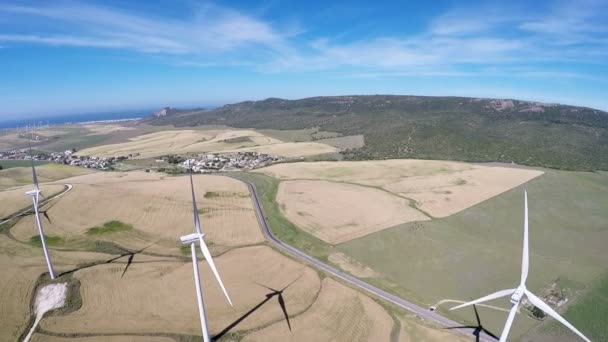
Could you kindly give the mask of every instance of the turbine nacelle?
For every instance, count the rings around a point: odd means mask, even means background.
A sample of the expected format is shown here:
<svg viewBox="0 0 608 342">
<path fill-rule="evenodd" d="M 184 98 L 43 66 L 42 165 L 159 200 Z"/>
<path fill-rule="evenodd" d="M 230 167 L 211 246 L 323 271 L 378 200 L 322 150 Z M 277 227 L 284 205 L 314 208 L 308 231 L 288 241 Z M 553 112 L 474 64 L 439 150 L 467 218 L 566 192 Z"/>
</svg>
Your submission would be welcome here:
<svg viewBox="0 0 608 342">
<path fill-rule="evenodd" d="M 180 237 L 180 242 L 181 240 L 182 245 L 188 245 L 196 242 L 203 238 L 205 234 L 203 233 L 193 233 L 191 234 L 185 235 Z"/>
<path fill-rule="evenodd" d="M 524 295 L 526 290 L 525 286 L 521 285 L 514 291 L 510 299 L 511 303 L 515 305 L 519 303 Z"/>
<path fill-rule="evenodd" d="M 25 194 L 28 196 L 36 196 L 40 194 L 41 192 L 42 191 L 38 189 L 34 189 L 34 190 L 27 191 Z"/>
</svg>

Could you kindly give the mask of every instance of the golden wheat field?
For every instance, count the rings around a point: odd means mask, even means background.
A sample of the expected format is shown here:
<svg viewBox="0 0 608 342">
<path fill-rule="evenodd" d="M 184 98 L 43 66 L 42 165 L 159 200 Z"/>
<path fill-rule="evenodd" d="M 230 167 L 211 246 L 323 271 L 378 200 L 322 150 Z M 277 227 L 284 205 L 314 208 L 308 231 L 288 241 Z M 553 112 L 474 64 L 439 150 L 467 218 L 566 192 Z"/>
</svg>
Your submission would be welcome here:
<svg viewBox="0 0 608 342">
<path fill-rule="evenodd" d="M 15 341 L 26 328 L 32 313 L 30 309 L 30 298 L 32 297 L 35 283 L 39 275 L 47 271 L 44 255 L 40 248 L 26 245 L 15 241 L 4 235 L 0 235 L 0 268 L 2 272 L 0 279 L 0 341 Z M 51 256 L 58 271 L 73 269 L 79 263 L 97 260 L 105 256 L 97 253 L 81 252 L 65 252 L 51 251 Z"/>
<path fill-rule="evenodd" d="M 73 186 L 72 192 L 59 199 L 47 212 L 52 221 L 44 223 L 46 234 L 71 239 L 86 235 L 88 229 L 100 226 L 109 221 L 116 220 L 133 226 L 133 230 L 100 236 L 99 239 L 116 240 L 126 247 L 143 248 L 154 242 L 153 250 L 177 251 L 176 246 L 179 237 L 193 231 L 193 219 L 189 178 L 185 176 L 175 177 L 154 173 L 135 172 L 117 173 L 98 173 L 68 179 Z M 229 247 L 261 243 L 263 239 L 252 205 L 247 187 L 237 180 L 222 176 L 198 175 L 193 177 L 202 227 L 208 241 L 217 247 Z M 12 230 L 14 236 L 24 242 L 32 236 L 31 226 L 34 220 L 30 217 L 20 221 Z"/>
<path fill-rule="evenodd" d="M 338 342 L 365 341 L 389 341 L 393 322 L 389 314 L 379 305 L 367 297 L 327 277 L 323 282 L 320 295 L 311 308 L 303 314 L 292 319 L 293 330 L 290 334 L 287 325 L 283 322 L 279 322 L 246 336 L 244 341 L 334 341 Z"/>
<path fill-rule="evenodd" d="M 0 219 L 12 214 L 16 213 L 28 207 L 32 207 L 32 198 L 24 193 L 35 188 L 32 186 L 25 186 L 18 188 L 4 191 L 0 191 Z M 40 187 L 44 196 L 49 197 L 56 193 L 60 192 L 64 189 L 64 185 L 49 185 L 45 184 Z"/>
<path fill-rule="evenodd" d="M 415 201 L 415 207 L 434 217 L 445 217 L 461 211 L 522 184 L 544 173 L 540 171 L 527 169 L 477 165 L 459 162 L 424 160 L 387 160 L 385 161 L 327 162 L 308 162 L 273 165 L 254 172 L 261 172 L 282 180 L 312 179 L 344 182 L 381 188 L 394 194 Z"/>
<path fill-rule="evenodd" d="M 79 151 L 79 155 L 93 155 L 101 157 L 124 156 L 131 154 L 136 158 L 149 158 L 169 154 L 197 152 L 240 152 L 251 151 L 289 158 L 337 152 L 337 148 L 326 144 L 314 142 L 284 142 L 253 130 L 231 129 L 210 129 L 194 130 L 171 130 L 145 134 L 132 138 L 127 142 L 93 147 Z"/>
<path fill-rule="evenodd" d="M 94 173 L 95 171 L 88 169 L 59 164 L 46 164 L 41 166 L 37 166 L 36 169 L 39 183 L 50 182 L 80 175 Z M 32 170 L 28 167 L 16 167 L 3 170 L 0 170 L 0 190 L 16 187 L 32 183 Z"/>
<path fill-rule="evenodd" d="M 297 181 L 284 181 L 280 183 L 276 198 L 279 205 L 286 218 L 304 230 L 331 244 L 336 244 L 347 241 L 405 222 L 428 220 L 426 216 L 410 206 L 409 200 L 378 189 L 351 184 L 322 181 L 299 180 Z"/>
<path fill-rule="evenodd" d="M 79 271 L 75 275 L 81 282 L 82 308 L 71 315 L 49 317 L 42 322 L 42 328 L 59 333 L 145 333 L 164 332 L 195 335 L 200 333 L 191 262 L 187 261 L 181 262 L 180 261 L 133 263 L 123 277 L 124 264 L 110 264 Z M 237 248 L 214 259 L 235 306 L 230 306 L 217 285 L 209 268 L 204 261 L 199 262 L 207 315 L 214 318 L 209 320 L 210 331 L 215 334 L 222 330 L 264 299 L 269 291 L 256 283 L 279 288 L 295 281 L 284 293 L 286 306 L 292 314 L 301 313 L 312 304 L 320 287 L 320 281 L 316 272 L 264 246 Z M 281 319 L 282 313 L 275 300 L 267 303 L 236 327 L 235 330 L 245 330 L 268 324 Z"/>
<path fill-rule="evenodd" d="M 457 333 L 454 333 L 444 329 L 438 328 L 432 328 L 422 325 L 413 323 L 412 320 L 403 319 L 400 319 L 401 328 L 399 338 L 399 342 L 437 341 L 448 341 L 463 342 L 470 341 L 472 340 Z"/>
<path fill-rule="evenodd" d="M 96 172 L 43 184 L 43 189 L 61 189 L 64 183 L 74 185 L 72 190 L 45 206 L 50 219 L 42 218 L 47 236 L 62 237 L 66 247 L 51 246 L 51 254 L 57 273 L 67 273 L 80 283 L 81 306 L 71 313 L 50 313 L 45 316 L 33 341 L 66 341 L 93 342 L 110 340 L 123 341 L 168 341 L 200 335 L 191 261 L 179 251 L 178 237 L 193 231 L 189 177 L 140 172 Z M 241 182 L 225 176 L 197 175 L 194 179 L 199 216 L 216 264 L 235 307 L 229 306 L 204 260 L 199 260 L 205 303 L 212 335 L 225 331 L 244 337 L 244 341 L 389 341 L 395 326 L 390 314 L 371 298 L 330 278 L 324 278 L 317 271 L 266 246 L 252 204 L 248 188 Z M 47 269 L 41 248 L 27 243 L 36 234 L 33 217 L 20 218 L 7 235 L 0 235 L 0 267 L 6 273 L 0 280 L 0 340 L 14 341 L 26 330 L 33 314 L 30 307 L 35 282 Z M 347 201 L 361 193 L 393 211 L 403 210 L 425 217 L 410 207 L 408 200 L 378 189 L 351 184 L 314 180 L 312 184 L 328 183 L 329 187 L 318 187 L 316 196 L 296 194 L 301 202 L 311 201 L 331 194 L 338 205 L 334 211 L 353 210 Z M 91 252 L 92 241 L 107 240 L 132 251 L 143 249 L 140 254 L 120 256 L 113 252 Z M 102 235 L 89 235 L 86 230 L 116 219 L 134 227 L 130 230 Z M 439 341 L 450 336 L 431 328 L 421 328 L 414 320 L 406 322 L 412 327 L 404 333 Z M 331 262 L 350 267 L 352 272 L 373 276 L 374 272 L 344 255 L 334 253 L 330 258 Z M 292 327 L 289 331 L 277 296 L 269 288 L 281 290 Z M 23 197 L 22 189 L 0 192 L 0 198 L 11 202 Z M 12 203 L 13 209 L 29 205 L 28 201 Z M 309 188 L 305 180 L 285 181 Z M 338 226 L 349 221 L 337 217 L 334 222 Z M 363 221 L 381 226 L 385 222 Z M 297 186 L 293 190 L 301 193 Z"/>
<path fill-rule="evenodd" d="M 339 151 L 339 149 L 329 145 L 315 142 L 287 142 L 283 143 L 278 143 L 259 146 L 239 148 L 239 149 L 226 150 L 223 152 L 245 152 L 249 151 L 254 152 L 263 153 L 286 158 L 293 158 L 309 156 L 330 153 L 335 153 Z"/>
<path fill-rule="evenodd" d="M 112 335 L 111 337 L 107 336 L 83 337 L 73 337 L 67 338 L 59 337 L 51 335 L 39 334 L 34 334 L 30 341 L 35 342 L 106 342 L 110 337 L 112 342 L 175 342 L 175 339 L 169 337 L 149 336 L 126 336 Z"/>
<path fill-rule="evenodd" d="M 210 152 L 241 148 L 245 147 L 280 143 L 281 141 L 251 130 L 172 130 L 166 131 L 151 133 L 131 138 L 129 142 L 106 145 L 90 148 L 80 151 L 79 154 L 84 155 L 93 155 L 103 157 L 117 156 L 133 154 L 139 154 L 136 158 L 147 158 L 170 153 L 203 152 Z"/>
</svg>

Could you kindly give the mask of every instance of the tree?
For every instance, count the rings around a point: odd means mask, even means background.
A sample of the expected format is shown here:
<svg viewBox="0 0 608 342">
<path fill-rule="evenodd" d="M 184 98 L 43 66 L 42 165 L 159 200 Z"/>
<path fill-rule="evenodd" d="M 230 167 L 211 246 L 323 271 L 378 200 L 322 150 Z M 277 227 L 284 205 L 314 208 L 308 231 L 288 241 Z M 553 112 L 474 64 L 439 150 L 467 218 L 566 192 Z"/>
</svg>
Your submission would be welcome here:
<svg viewBox="0 0 608 342">
<path fill-rule="evenodd" d="M 3 170 L 3 166 L 1 164 L 0 166 L 0 170 Z"/>
</svg>

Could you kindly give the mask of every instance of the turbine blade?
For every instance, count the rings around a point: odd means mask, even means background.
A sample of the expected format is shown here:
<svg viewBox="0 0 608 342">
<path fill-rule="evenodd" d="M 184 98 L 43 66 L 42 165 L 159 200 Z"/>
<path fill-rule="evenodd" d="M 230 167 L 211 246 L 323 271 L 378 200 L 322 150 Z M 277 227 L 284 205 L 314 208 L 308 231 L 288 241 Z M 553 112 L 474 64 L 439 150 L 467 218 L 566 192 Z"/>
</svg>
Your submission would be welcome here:
<svg viewBox="0 0 608 342">
<path fill-rule="evenodd" d="M 199 236 L 201 250 L 211 269 L 216 279 L 228 301 L 231 306 L 233 306 L 233 305 L 229 296 L 223 284 L 212 257 L 210 252 L 206 245 L 202 236 Z"/>
<path fill-rule="evenodd" d="M 450 309 L 450 310 L 454 310 L 462 308 L 468 306 L 492 300 L 510 295 L 516 290 L 514 289 L 505 289 L 507 290 L 502 290 L 472 301 L 459 305 Z"/>
<path fill-rule="evenodd" d="M 196 199 L 194 190 L 192 173 L 191 171 L 189 175 L 190 179 L 191 187 L 192 201 L 193 209 L 194 223 L 197 234 L 201 234 L 201 230 L 199 218 L 198 214 L 198 210 L 196 204 Z"/>
<path fill-rule="evenodd" d="M 44 215 L 48 222 L 52 224 L 52 220 L 50 218 L 46 210 L 44 212 L 43 210 L 43 215 Z"/>
<path fill-rule="evenodd" d="M 279 293 L 278 297 L 278 301 L 280 306 L 283 313 L 289 329 L 289 331 L 292 331 L 288 313 L 287 314 L 286 306 L 282 293 Z"/>
<path fill-rule="evenodd" d="M 590 342 L 590 340 L 586 337 L 579 331 L 555 311 L 551 307 L 545 303 L 539 298 L 532 293 L 526 289 L 525 293 L 528 299 L 532 304 L 540 309 L 567 327 L 579 336 L 585 341 Z"/>
<path fill-rule="evenodd" d="M 473 305 L 474 312 L 476 317 L 477 324 L 478 326 L 482 326 L 478 312 L 476 308 L 476 305 Z"/>
<path fill-rule="evenodd" d="M 270 291 L 272 291 L 274 293 L 280 293 L 281 291 L 276 290 L 265 285 L 255 282 L 254 283 L 269 290 Z"/>
<path fill-rule="evenodd" d="M 204 342 L 210 341 L 206 319 L 206 316 L 204 304 L 202 297 L 202 289 L 200 280 L 200 276 L 198 266 L 198 261 L 196 255 L 196 248 L 195 243 L 191 243 L 191 253 L 193 265 L 193 269 L 196 291 L 199 313 L 200 320 L 202 331 L 203 338 Z"/>
<path fill-rule="evenodd" d="M 39 185 L 34 163 L 33 154 L 31 146 L 31 142 L 29 142 L 29 148 L 31 165 L 33 181 L 34 185 L 36 190 L 39 190 Z"/>
<path fill-rule="evenodd" d="M 509 313 L 508 317 L 502 332 L 501 335 L 499 342 L 506 342 L 509 333 L 515 317 L 519 304 L 514 304 L 511 309 Z"/>
<path fill-rule="evenodd" d="M 529 264 L 529 251 L 528 232 L 529 228 L 528 223 L 528 206 L 527 191 L 525 191 L 524 199 L 525 201 L 524 207 L 525 211 L 524 216 L 524 231 L 523 248 L 522 261 L 521 284 L 523 285 L 526 281 L 528 276 Z"/>
</svg>

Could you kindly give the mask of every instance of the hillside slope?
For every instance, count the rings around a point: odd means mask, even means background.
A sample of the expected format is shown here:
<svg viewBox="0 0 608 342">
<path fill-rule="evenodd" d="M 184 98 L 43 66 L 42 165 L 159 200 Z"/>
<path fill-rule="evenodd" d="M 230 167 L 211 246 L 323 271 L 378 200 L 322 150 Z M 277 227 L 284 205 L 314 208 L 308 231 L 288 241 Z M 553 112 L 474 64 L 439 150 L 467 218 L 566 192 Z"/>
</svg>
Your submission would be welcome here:
<svg viewBox="0 0 608 342">
<path fill-rule="evenodd" d="M 210 110 L 175 111 L 168 115 L 148 117 L 143 122 L 159 125 L 191 126 L 206 124 L 219 124 L 237 127 L 283 129 L 299 129 L 315 127 L 344 134 L 365 134 L 366 147 L 345 152 L 346 159 L 420 158 L 485 162 L 496 161 L 573 170 L 608 170 L 608 113 L 588 108 L 513 100 L 476 99 L 472 98 L 372 95 L 368 96 L 350 96 L 318 97 L 295 100 L 287 100 L 272 98 L 261 101 L 249 101 L 233 104 Z"/>
</svg>

